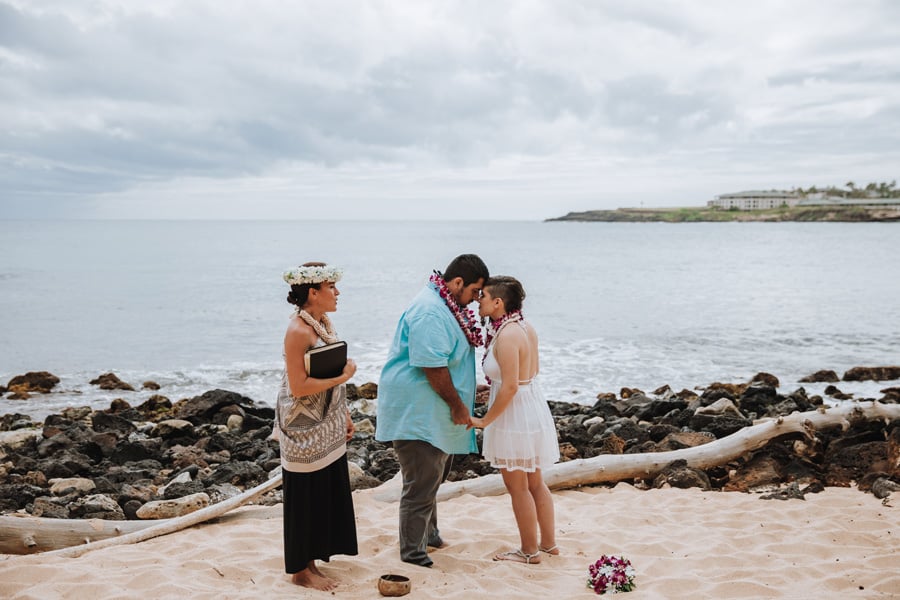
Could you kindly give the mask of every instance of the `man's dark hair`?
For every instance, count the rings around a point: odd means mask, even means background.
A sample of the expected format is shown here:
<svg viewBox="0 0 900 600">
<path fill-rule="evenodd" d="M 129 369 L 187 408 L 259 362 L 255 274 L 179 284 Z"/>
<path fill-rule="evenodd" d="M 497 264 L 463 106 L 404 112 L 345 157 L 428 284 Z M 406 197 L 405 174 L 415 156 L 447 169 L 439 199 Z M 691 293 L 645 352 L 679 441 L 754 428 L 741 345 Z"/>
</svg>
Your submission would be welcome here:
<svg viewBox="0 0 900 600">
<path fill-rule="evenodd" d="M 476 282 L 480 279 L 487 280 L 490 275 L 487 267 L 480 257 L 474 254 L 462 254 L 453 259 L 446 268 L 443 274 L 444 281 L 449 281 L 457 277 L 461 277 L 465 286 L 469 285 Z"/>
</svg>

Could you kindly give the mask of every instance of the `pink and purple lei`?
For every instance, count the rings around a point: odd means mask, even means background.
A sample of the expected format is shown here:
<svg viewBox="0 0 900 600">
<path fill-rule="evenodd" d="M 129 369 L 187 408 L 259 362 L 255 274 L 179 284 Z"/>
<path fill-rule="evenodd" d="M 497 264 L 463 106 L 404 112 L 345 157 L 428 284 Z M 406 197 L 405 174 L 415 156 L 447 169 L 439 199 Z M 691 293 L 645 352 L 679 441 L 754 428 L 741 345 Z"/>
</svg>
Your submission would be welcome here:
<svg viewBox="0 0 900 600">
<path fill-rule="evenodd" d="M 435 285 L 439 294 L 446 304 L 448 308 L 454 316 L 471 346 L 478 347 L 483 344 L 481 332 L 479 325 L 474 312 L 467 308 L 461 307 L 459 305 L 453 297 L 441 273 L 436 270 L 429 280 Z"/>
</svg>

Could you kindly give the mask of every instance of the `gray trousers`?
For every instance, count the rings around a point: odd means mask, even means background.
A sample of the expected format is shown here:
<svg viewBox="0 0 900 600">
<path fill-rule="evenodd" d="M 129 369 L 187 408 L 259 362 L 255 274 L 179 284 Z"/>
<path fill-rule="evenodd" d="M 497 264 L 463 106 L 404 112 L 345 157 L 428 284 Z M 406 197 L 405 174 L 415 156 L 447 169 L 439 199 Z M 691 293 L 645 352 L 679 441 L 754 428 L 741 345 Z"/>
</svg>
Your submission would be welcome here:
<svg viewBox="0 0 900 600">
<path fill-rule="evenodd" d="M 403 484 L 399 510 L 399 532 L 401 561 L 429 567 L 433 564 L 427 553 L 427 546 L 439 547 L 443 543 L 437 525 L 437 503 L 436 496 L 439 486 L 446 478 L 452 463 L 452 457 L 427 442 L 419 440 L 394 440 L 393 445 L 401 470 Z"/>
</svg>

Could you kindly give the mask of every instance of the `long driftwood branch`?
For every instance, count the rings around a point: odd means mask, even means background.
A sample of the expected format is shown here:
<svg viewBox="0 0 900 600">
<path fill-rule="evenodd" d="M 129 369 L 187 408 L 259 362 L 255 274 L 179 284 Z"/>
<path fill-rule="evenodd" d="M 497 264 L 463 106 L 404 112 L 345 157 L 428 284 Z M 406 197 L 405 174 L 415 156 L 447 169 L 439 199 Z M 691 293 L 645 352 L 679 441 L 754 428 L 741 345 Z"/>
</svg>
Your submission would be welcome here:
<svg viewBox="0 0 900 600">
<path fill-rule="evenodd" d="M 142 530 L 158 524 L 160 521 L 138 520 L 119 521 L 98 519 L 62 519 L 39 517 L 16 513 L 0 516 L 0 554 L 31 554 L 86 543 L 92 540 L 114 537 Z"/>
<path fill-rule="evenodd" d="M 900 419 L 900 406 L 870 402 L 860 402 L 855 404 L 814 411 L 799 413 L 760 422 L 718 440 L 699 446 L 666 452 L 636 454 L 604 455 L 558 463 L 544 470 L 543 477 L 550 489 L 565 489 L 582 485 L 639 478 L 652 478 L 672 461 L 683 459 L 692 467 L 706 469 L 726 463 L 763 446 L 772 438 L 791 433 L 803 433 L 810 437 L 813 430 L 833 426 L 847 428 L 852 420 Z M 500 495 L 506 492 L 500 474 L 492 474 L 473 479 L 443 483 L 438 491 L 437 500 L 444 500 L 467 494 L 478 496 Z M 401 485 L 399 475 L 375 490 L 375 498 L 387 502 L 399 501 Z"/>
<path fill-rule="evenodd" d="M 76 557 L 90 551 L 120 544 L 135 543 L 177 531 L 220 516 L 231 510 L 249 502 L 258 496 L 282 484 L 281 473 L 271 479 L 232 498 L 177 518 L 151 521 L 115 521 L 63 519 L 50 519 L 30 517 L 0 517 L 0 553 L 13 554 L 24 554 L 54 549 L 43 554 L 50 555 Z"/>
</svg>

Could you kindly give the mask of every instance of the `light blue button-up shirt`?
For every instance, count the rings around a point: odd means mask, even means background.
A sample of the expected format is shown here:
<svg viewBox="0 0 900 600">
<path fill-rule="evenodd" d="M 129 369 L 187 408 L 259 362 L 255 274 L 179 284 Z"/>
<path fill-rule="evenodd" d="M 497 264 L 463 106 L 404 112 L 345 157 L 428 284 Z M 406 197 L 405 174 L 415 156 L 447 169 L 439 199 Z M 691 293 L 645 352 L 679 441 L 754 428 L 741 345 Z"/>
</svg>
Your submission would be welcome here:
<svg viewBox="0 0 900 600">
<path fill-rule="evenodd" d="M 463 403 L 472 414 L 476 385 L 475 353 L 455 318 L 433 284 L 429 283 L 413 300 L 401 317 L 378 385 L 378 394 L 376 440 L 383 442 L 398 440 L 423 440 L 449 454 L 477 453 L 477 447 L 474 429 L 467 430 L 465 425 L 454 425 L 448 404 L 433 390 L 426 377 L 422 367 L 447 367 L 454 385 Z"/>
</svg>

